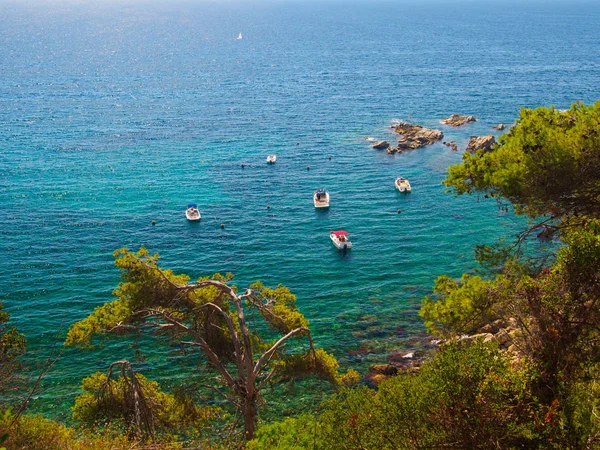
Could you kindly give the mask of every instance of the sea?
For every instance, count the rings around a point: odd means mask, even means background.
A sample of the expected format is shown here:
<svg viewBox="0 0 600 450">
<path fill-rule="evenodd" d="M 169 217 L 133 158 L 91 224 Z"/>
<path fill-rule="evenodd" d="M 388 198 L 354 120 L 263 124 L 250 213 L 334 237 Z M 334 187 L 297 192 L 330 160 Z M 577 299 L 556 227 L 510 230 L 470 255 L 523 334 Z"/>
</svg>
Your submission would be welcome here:
<svg viewBox="0 0 600 450">
<path fill-rule="evenodd" d="M 417 351 L 428 339 L 417 310 L 441 273 L 455 277 L 478 270 L 474 246 L 512 239 L 528 222 L 483 196 L 455 196 L 442 185 L 448 166 L 459 163 L 470 135 L 501 135 L 492 125 L 514 123 L 521 109 L 548 105 L 563 109 L 578 101 L 588 104 L 600 100 L 600 4 L 596 1 L 368 1 L 135 1 L 1 0 L 0 13 L 0 300 L 28 341 L 27 366 L 35 378 L 50 354 L 59 356 L 30 403 L 30 410 L 67 420 L 82 377 L 105 370 L 111 361 L 128 358 L 140 372 L 170 388 L 195 373 L 188 357 L 151 338 L 141 346 L 126 337 L 111 338 L 93 352 L 62 347 L 68 327 L 110 299 L 121 278 L 111 253 L 122 247 L 160 253 L 162 266 L 193 277 L 230 272 L 240 289 L 259 279 L 268 286 L 285 285 L 296 294 L 298 307 L 309 320 L 316 344 L 337 356 L 342 371 L 353 368 L 364 374 L 372 363 L 385 363 L 388 353 Z M 400 119 L 444 131 L 444 141 L 456 141 L 457 153 L 440 143 L 394 156 L 372 149 L 370 138 L 397 142 L 390 126 Z M 272 412 L 291 414 L 312 408 L 330 391 L 311 382 L 288 387 L 271 396 Z M 330 230 L 347 230 L 354 245 L 350 252 L 336 251 L 329 238 Z M 453 113 L 474 115 L 478 121 L 456 129 L 439 122 Z M 325 211 L 314 210 L 312 195 L 318 187 L 330 191 L 331 207 Z M 393 189 L 395 177 L 408 177 L 414 190 L 406 196 Z M 199 223 L 187 222 L 184 212 L 189 203 L 197 203 L 203 218 Z M 277 164 L 266 165 L 268 154 L 277 154 Z"/>
</svg>

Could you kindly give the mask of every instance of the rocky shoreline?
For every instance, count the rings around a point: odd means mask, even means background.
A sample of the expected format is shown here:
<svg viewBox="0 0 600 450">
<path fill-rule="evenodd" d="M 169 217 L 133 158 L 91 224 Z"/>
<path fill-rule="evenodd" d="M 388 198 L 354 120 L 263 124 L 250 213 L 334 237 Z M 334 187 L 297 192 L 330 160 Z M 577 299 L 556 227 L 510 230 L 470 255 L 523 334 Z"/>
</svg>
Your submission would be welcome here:
<svg viewBox="0 0 600 450">
<path fill-rule="evenodd" d="M 467 346 L 476 341 L 482 341 L 483 343 L 496 342 L 500 351 L 507 353 L 513 361 L 517 361 L 521 357 L 522 339 L 523 333 L 516 319 L 512 318 L 506 320 L 499 319 L 485 325 L 474 334 L 467 334 L 445 340 L 436 340 L 431 335 L 427 341 L 422 343 L 422 350 L 396 350 L 387 355 L 387 363 L 373 364 L 364 376 L 364 381 L 375 387 L 384 380 L 392 376 L 419 372 L 421 364 L 426 362 L 436 349 L 448 343 L 457 342 Z"/>
</svg>

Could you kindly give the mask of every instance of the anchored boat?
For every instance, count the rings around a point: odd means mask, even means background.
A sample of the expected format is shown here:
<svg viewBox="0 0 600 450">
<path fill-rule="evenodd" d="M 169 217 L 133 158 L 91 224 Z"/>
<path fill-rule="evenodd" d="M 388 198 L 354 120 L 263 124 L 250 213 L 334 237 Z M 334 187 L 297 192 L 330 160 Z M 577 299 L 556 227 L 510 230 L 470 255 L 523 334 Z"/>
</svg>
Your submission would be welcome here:
<svg viewBox="0 0 600 450">
<path fill-rule="evenodd" d="M 314 194 L 313 199 L 315 208 L 328 208 L 330 205 L 330 197 L 328 192 L 323 189 L 320 189 L 314 192 Z"/>
<path fill-rule="evenodd" d="M 200 213 L 196 204 L 189 204 L 186 210 L 186 218 L 190 221 L 198 221 L 202 218 L 201 217 Z"/>
<path fill-rule="evenodd" d="M 412 188 L 407 178 L 400 177 L 395 180 L 395 185 L 396 187 L 400 192 L 407 193 L 411 192 Z"/>
<path fill-rule="evenodd" d="M 349 238 L 349 233 L 346 231 L 341 230 L 337 231 L 330 231 L 330 238 L 337 249 L 341 250 L 352 249 L 352 244 Z"/>
<path fill-rule="evenodd" d="M 266 160 L 268 164 L 273 164 L 275 163 L 277 158 L 275 154 L 270 154 L 272 155 L 268 155 Z"/>
</svg>

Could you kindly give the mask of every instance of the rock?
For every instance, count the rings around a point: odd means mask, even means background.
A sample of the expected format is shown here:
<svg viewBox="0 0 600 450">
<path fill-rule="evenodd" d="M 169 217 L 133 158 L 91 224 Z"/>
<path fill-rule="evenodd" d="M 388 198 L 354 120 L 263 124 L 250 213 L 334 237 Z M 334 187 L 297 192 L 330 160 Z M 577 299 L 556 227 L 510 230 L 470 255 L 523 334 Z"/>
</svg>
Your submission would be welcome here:
<svg viewBox="0 0 600 450">
<path fill-rule="evenodd" d="M 474 341 L 478 340 L 482 340 L 484 342 L 488 342 L 494 339 L 494 334 L 490 333 L 477 333 L 479 334 L 469 335 L 465 335 L 461 336 L 458 340 L 458 342 L 464 342 L 468 344 L 469 344 Z"/>
<path fill-rule="evenodd" d="M 394 152 L 399 153 L 405 150 L 411 150 L 432 144 L 442 139 L 443 137 L 443 132 L 439 130 L 425 128 L 420 125 L 412 124 L 402 121 L 392 126 L 395 132 L 401 134 L 398 141 L 398 147 L 395 148 Z"/>
<path fill-rule="evenodd" d="M 505 330 L 501 330 L 500 332 L 495 335 L 495 340 L 497 340 L 500 346 L 509 346 L 506 344 L 510 344 L 512 340 L 511 337 Z"/>
<path fill-rule="evenodd" d="M 389 142 L 385 141 L 376 141 L 372 146 L 372 148 L 380 150 L 384 150 L 390 147 L 390 146 Z"/>
<path fill-rule="evenodd" d="M 397 374 L 398 370 L 396 367 L 390 364 L 375 364 L 370 367 L 369 371 L 370 373 L 386 375 L 387 376 L 392 376 Z"/>
<path fill-rule="evenodd" d="M 382 374 L 379 374 L 367 373 L 364 378 L 366 382 L 376 386 L 380 384 L 383 381 L 388 378 L 387 376 Z"/>
<path fill-rule="evenodd" d="M 451 141 L 449 142 L 443 142 L 443 146 L 444 145 L 450 148 L 451 148 L 452 151 L 458 151 L 458 145 L 454 142 L 456 141 Z"/>
<path fill-rule="evenodd" d="M 465 150 L 470 153 L 474 153 L 481 148 L 484 152 L 488 152 L 492 150 L 496 145 L 496 141 L 494 136 L 490 135 L 486 136 L 471 136 L 468 144 Z"/>
<path fill-rule="evenodd" d="M 498 124 L 492 127 L 493 129 L 498 130 L 503 130 L 507 127 L 503 124 L 502 123 Z"/>
<path fill-rule="evenodd" d="M 548 240 L 552 238 L 556 231 L 556 229 L 551 227 L 545 226 L 544 226 L 542 230 L 542 231 L 537 234 L 537 238 L 541 240 Z"/>
<path fill-rule="evenodd" d="M 348 351 L 348 356 L 352 357 L 356 357 L 364 355 L 368 353 L 369 353 L 369 349 L 366 346 L 362 345 L 356 349 L 352 349 Z"/>
<path fill-rule="evenodd" d="M 481 333 L 493 333 L 494 331 L 492 324 L 488 323 L 486 324 L 478 330 Z"/>
<path fill-rule="evenodd" d="M 477 120 L 474 116 L 464 116 L 457 114 L 453 114 L 447 118 L 443 119 L 442 122 L 443 123 L 447 125 L 456 127 L 461 126 L 467 123 L 474 122 Z"/>
</svg>

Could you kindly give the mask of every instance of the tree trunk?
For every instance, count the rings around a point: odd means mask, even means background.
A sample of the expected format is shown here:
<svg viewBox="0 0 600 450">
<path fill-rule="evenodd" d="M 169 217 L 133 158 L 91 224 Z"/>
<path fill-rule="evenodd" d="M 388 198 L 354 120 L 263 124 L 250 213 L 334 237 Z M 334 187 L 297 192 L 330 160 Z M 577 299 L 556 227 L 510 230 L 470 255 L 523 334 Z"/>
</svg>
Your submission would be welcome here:
<svg viewBox="0 0 600 450">
<path fill-rule="evenodd" d="M 244 420 L 245 432 L 245 439 L 250 440 L 254 438 L 257 420 L 257 413 L 258 415 L 256 400 L 253 395 L 251 398 L 247 398 L 244 402 L 243 407 Z"/>
</svg>

